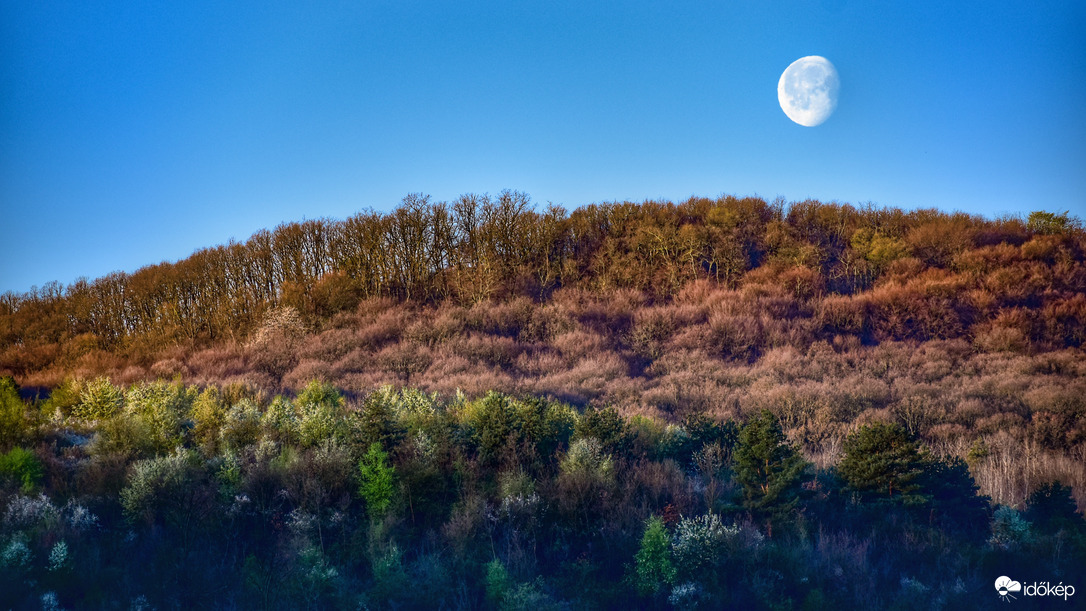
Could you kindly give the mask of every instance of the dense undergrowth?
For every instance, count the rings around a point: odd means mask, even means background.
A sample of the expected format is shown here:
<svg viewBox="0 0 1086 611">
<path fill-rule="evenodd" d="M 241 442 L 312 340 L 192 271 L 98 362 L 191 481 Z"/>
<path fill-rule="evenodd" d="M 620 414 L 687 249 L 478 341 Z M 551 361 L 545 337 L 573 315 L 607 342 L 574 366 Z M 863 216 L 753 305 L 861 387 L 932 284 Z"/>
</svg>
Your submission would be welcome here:
<svg viewBox="0 0 1086 611">
<path fill-rule="evenodd" d="M 103 379 L 59 389 L 48 401 L 23 404 L 10 378 L 0 383 L 5 435 L 0 469 L 0 606 L 19 608 L 569 608 L 986 608 L 999 603 L 990 583 L 1000 575 L 1081 585 L 1086 574 L 1086 525 L 1064 485 L 1040 485 L 1017 510 L 979 495 L 966 460 L 937 456 L 902 425 L 872 422 L 850 432 L 835 466 L 817 467 L 786 437 L 776 416 L 765 410 L 741 422 L 691 415 L 671 426 L 643 417 L 624 418 L 614 409 L 579 410 L 558 400 L 493 393 L 474 398 L 384 388 L 348 399 L 324 382 L 309 382 L 297 396 L 262 396 L 240 386 L 199 388 L 165 380 L 120 388 Z"/>
</svg>

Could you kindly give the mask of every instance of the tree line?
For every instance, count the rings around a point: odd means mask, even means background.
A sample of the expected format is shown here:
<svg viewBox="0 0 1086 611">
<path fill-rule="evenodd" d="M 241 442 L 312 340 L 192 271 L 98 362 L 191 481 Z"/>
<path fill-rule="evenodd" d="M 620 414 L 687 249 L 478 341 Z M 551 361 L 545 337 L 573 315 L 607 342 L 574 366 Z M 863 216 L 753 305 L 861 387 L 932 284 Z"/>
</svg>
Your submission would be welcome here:
<svg viewBox="0 0 1086 611">
<path fill-rule="evenodd" d="M 963 278 L 980 279 L 999 306 L 1047 308 L 1053 327 L 1041 334 L 1060 345 L 1080 345 L 1085 333 L 1072 322 L 1085 308 L 1084 236 L 1077 218 L 1037 211 L 1026 220 L 1015 218 L 986 219 L 964 214 L 804 201 L 790 204 L 749 197 L 693 198 L 678 204 L 654 201 L 595 204 L 568 211 L 554 205 L 538 210 L 524 193 L 506 190 L 496 197 L 466 194 L 452 202 L 433 202 L 428 196 L 409 195 L 389 214 L 366 211 L 341 221 L 319 219 L 288 223 L 256 233 L 247 240 L 203 249 L 176 263 L 167 262 L 63 286 L 54 282 L 21 294 L 9 292 L 0 296 L 0 369 L 18 377 L 96 350 L 146 355 L 170 346 L 245 340 L 272 307 L 291 305 L 315 326 L 369 298 L 469 304 L 521 296 L 543 299 L 560 287 L 577 287 L 600 291 L 628 288 L 645 291 L 665 300 L 693 280 L 707 279 L 734 287 L 745 282 L 777 282 L 804 299 L 863 294 L 887 278 L 907 279 L 931 270 L 947 270 Z M 885 322 L 894 338 L 961 335 L 988 313 L 952 294 L 953 280 L 928 273 L 939 286 L 921 292 L 919 306 L 902 295 L 868 310 L 843 312 L 826 330 L 877 333 L 862 318 Z M 949 314 L 952 322 L 944 326 L 936 320 Z M 916 316 L 917 309 L 928 309 L 932 316 Z M 1023 250 L 1010 258 L 1005 248 Z"/>
</svg>

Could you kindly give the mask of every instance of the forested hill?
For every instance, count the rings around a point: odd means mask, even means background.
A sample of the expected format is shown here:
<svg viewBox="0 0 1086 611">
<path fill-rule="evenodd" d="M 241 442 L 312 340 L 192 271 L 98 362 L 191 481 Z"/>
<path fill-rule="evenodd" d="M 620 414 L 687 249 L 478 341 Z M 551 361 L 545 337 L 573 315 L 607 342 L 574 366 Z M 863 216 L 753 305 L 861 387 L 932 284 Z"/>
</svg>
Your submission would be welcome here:
<svg viewBox="0 0 1086 611">
<path fill-rule="evenodd" d="M 363 212 L 342 221 L 312 220 L 258 232 L 248 240 L 200 250 L 186 259 L 63 286 L 53 283 L 25 294 L 6 293 L 0 301 L 0 372 L 29 383 L 55 383 L 65 372 L 110 373 L 133 367 L 148 370 L 167 353 L 251 342 L 263 325 L 299 312 L 304 330 L 327 330 L 339 313 L 355 314 L 360 304 L 380 297 L 420 305 L 472 306 L 507 303 L 521 297 L 545 305 L 557 291 L 574 291 L 599 297 L 633 290 L 642 304 L 669 304 L 696 280 L 744 293 L 747 306 L 759 306 L 755 294 L 776 304 L 769 314 L 801 328 L 793 338 L 741 337 L 734 357 L 750 357 L 765 343 L 808 345 L 815 340 L 852 337 L 866 344 L 889 340 L 964 339 L 979 347 L 1031 351 L 1080 346 L 1086 337 L 1086 237 L 1077 218 L 1037 211 L 1026 219 L 993 219 L 928 210 L 911 211 L 808 201 L 787 204 L 754 198 L 693 198 L 682 203 L 656 202 L 589 205 L 569 212 L 557 207 L 536 208 L 523 193 L 505 191 L 497 197 L 465 195 L 450 204 L 411 194 L 392 213 Z M 740 313 L 760 317 L 765 310 Z"/>
<path fill-rule="evenodd" d="M 1079 589 L 1086 583 L 1086 237 L 1077 219 L 1043 212 L 1012 220 L 806 202 L 785 205 L 752 198 L 594 205 L 572 211 L 533 209 L 524 195 L 505 193 L 495 199 L 468 196 L 446 205 L 411 196 L 394 212 L 288 225 L 180 261 L 4 299 L 0 322 L 0 608 L 757 609 L 979 609 L 1001 604 L 994 580 Z"/>
</svg>

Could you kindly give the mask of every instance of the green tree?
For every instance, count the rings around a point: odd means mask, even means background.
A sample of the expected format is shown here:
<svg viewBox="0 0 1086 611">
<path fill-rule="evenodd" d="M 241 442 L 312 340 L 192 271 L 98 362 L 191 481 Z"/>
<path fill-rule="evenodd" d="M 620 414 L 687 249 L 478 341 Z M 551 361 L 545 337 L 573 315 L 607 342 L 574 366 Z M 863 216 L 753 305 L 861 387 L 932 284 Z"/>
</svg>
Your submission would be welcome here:
<svg viewBox="0 0 1086 611">
<path fill-rule="evenodd" d="M 658 516 L 653 516 L 646 521 L 645 531 L 642 538 L 640 548 L 635 556 L 635 571 L 634 582 L 639 593 L 644 596 L 654 595 L 662 589 L 664 585 L 673 583 L 676 576 L 676 570 L 673 563 L 669 534 L 662 521 Z"/>
<path fill-rule="evenodd" d="M 913 505 L 930 501 L 930 495 L 924 493 L 922 488 L 923 476 L 926 471 L 927 461 L 914 438 L 901 425 L 878 423 L 864 426 L 847 437 L 843 447 L 844 454 L 838 470 L 848 486 L 860 495 L 861 500 L 896 503 Z"/>
<path fill-rule="evenodd" d="M 24 494 L 30 494 L 39 485 L 44 474 L 42 463 L 33 452 L 20 447 L 14 447 L 8 452 L 0 455 L 0 477 L 12 479 L 17 483 Z"/>
<path fill-rule="evenodd" d="M 377 520 L 384 515 L 392 501 L 394 490 L 394 467 L 387 463 L 388 454 L 384 451 L 379 443 L 374 442 L 370 446 L 368 452 L 360 459 L 358 467 L 360 483 L 358 491 L 360 496 L 365 500 L 370 517 Z"/>
<path fill-rule="evenodd" d="M 743 506 L 754 514 L 767 518 L 770 534 L 773 521 L 780 519 L 796 508 L 807 464 L 787 439 L 776 416 L 767 410 L 763 411 L 742 427 L 733 457 L 736 479 L 743 489 Z"/>
<path fill-rule="evenodd" d="M 356 443 L 360 443 L 362 448 L 368 448 L 372 443 L 377 443 L 384 447 L 393 447 L 400 442 L 403 436 L 403 430 L 398 421 L 396 403 L 402 403 L 401 398 L 390 388 L 381 388 L 368 395 L 361 405 L 360 409 L 351 411 L 349 425 Z"/>
<path fill-rule="evenodd" d="M 1054 481 L 1042 485 L 1029 496 L 1026 502 L 1025 518 L 1030 522 L 1040 531 L 1047 534 L 1054 533 L 1062 529 L 1071 530 L 1079 530 L 1086 526 L 1083 522 L 1082 515 L 1078 513 L 1076 504 L 1071 494 L 1071 488 Z"/>
<path fill-rule="evenodd" d="M 1014 549 L 1033 540 L 1032 525 L 1022 517 L 1021 513 L 1011 507 L 1005 506 L 999 506 L 994 510 L 991 526 L 991 535 L 988 542 L 992 545 L 1003 549 Z"/>
<path fill-rule="evenodd" d="M 193 451 L 179 449 L 172 454 L 139 461 L 135 463 L 120 494 L 121 505 L 129 522 L 135 524 L 143 523 L 148 525 L 159 523 L 166 525 L 181 533 L 191 534 L 192 529 L 209 525 L 207 518 L 214 510 L 215 492 L 206 485 L 206 475 L 199 457 Z"/>
<path fill-rule="evenodd" d="M 343 416 L 344 397 L 330 384 L 315 380 L 310 382 L 298 396 L 296 404 L 300 417 L 298 429 L 301 443 L 307 446 L 314 446 L 324 440 L 338 436 L 345 430 Z"/>
<path fill-rule="evenodd" d="M 24 440 L 27 426 L 26 417 L 26 407 L 19 395 L 19 387 L 11 376 L 0 377 L 0 448 L 9 447 Z"/>
<path fill-rule="evenodd" d="M 923 488 L 931 496 L 931 520 L 936 521 L 944 528 L 975 536 L 985 535 L 990 517 L 989 497 L 977 494 L 979 489 L 970 473 L 966 462 L 958 456 L 945 459 L 932 461 L 928 466 L 923 479 Z"/>
<path fill-rule="evenodd" d="M 493 607 L 498 608 L 513 585 L 513 581 L 504 564 L 499 559 L 495 558 L 486 565 L 485 586 L 486 597 Z"/>
<path fill-rule="evenodd" d="M 108 378 L 100 377 L 84 386 L 79 405 L 73 410 L 77 416 L 89 420 L 102 420 L 110 418 L 120 410 L 123 404 L 123 395 L 121 390 L 112 384 Z"/>
<path fill-rule="evenodd" d="M 299 425 L 299 420 L 296 407 L 290 399 L 277 395 L 271 402 L 261 419 L 261 424 L 267 435 L 279 442 L 290 445 L 297 442 Z"/>
<path fill-rule="evenodd" d="M 140 383 L 129 388 L 125 394 L 125 417 L 136 419 L 142 423 L 145 430 L 149 433 L 151 442 L 158 453 L 165 453 L 184 442 L 191 424 L 190 413 L 199 391 L 195 388 L 186 386 L 180 382 L 169 383 L 162 381 L 147 383 Z"/>
<path fill-rule="evenodd" d="M 218 450 L 220 430 L 225 420 L 226 412 L 226 404 L 221 392 L 215 387 L 209 387 L 199 394 L 194 401 L 190 411 L 193 424 L 193 437 L 204 448 L 208 455 L 212 455 Z"/>
<path fill-rule="evenodd" d="M 628 426 L 625 420 L 614 407 L 609 407 L 602 409 L 590 408 L 585 410 L 576 423 L 574 433 L 574 438 L 596 438 L 608 452 L 622 453 L 629 447 L 629 435 Z"/>
<path fill-rule="evenodd" d="M 1027 227 L 1032 231 L 1043 234 L 1052 234 L 1063 233 L 1081 226 L 1081 222 L 1074 218 L 1069 216 L 1069 211 L 1059 214 L 1042 211 L 1035 211 L 1029 214 L 1027 222 Z"/>
</svg>

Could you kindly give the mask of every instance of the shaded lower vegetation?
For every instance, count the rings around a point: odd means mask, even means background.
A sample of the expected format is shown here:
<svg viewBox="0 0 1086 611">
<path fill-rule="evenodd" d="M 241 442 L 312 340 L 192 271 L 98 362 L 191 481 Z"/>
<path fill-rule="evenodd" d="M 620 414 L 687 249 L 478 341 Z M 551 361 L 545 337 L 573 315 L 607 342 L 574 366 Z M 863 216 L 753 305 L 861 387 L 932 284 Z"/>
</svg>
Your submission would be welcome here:
<svg viewBox="0 0 1086 611">
<path fill-rule="evenodd" d="M 674 423 L 527 394 L 437 395 L 406 388 L 345 395 L 331 384 L 310 381 L 297 394 L 270 396 L 241 385 L 198 387 L 164 380 L 119 387 L 104 379 L 62 385 L 46 400 L 23 402 L 11 378 L 0 380 L 0 607 L 158 608 L 702 608 L 811 609 L 834 608 L 986 608 L 997 602 L 991 584 L 998 575 L 1086 585 L 1086 523 L 1077 511 L 1071 488 L 1056 480 L 1032 486 L 1020 504 L 996 504 L 980 492 L 974 476 L 987 460 L 979 446 L 963 458 L 931 446 L 898 421 L 875 420 L 849 427 L 836 457 L 817 461 L 768 408 L 734 419 L 691 413 Z"/>
</svg>

